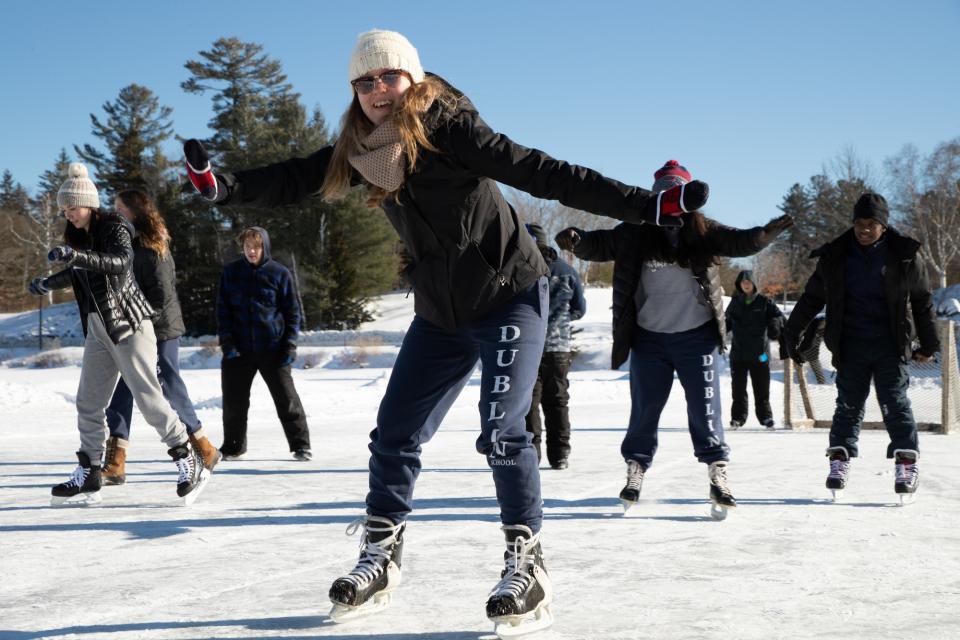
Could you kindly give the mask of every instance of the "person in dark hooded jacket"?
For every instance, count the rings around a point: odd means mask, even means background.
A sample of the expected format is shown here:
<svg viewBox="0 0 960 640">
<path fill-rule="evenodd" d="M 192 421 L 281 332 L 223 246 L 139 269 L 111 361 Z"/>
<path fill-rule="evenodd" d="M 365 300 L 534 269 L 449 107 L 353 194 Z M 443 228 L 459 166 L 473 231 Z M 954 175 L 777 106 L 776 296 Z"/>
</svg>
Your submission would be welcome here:
<svg viewBox="0 0 960 640">
<path fill-rule="evenodd" d="M 189 139 L 184 146 L 188 175 L 202 197 L 218 204 L 279 206 L 317 195 L 331 201 L 345 196 L 353 186 L 365 186 L 370 206 L 381 207 L 413 258 L 405 273 L 415 292 L 415 316 L 401 346 L 371 435 L 367 513 L 363 521 L 364 542 L 354 571 L 336 580 L 330 589 L 334 620 L 382 602 L 400 582 L 400 556 L 423 444 L 430 440 L 480 359 L 482 366 L 480 432 L 475 445 L 491 469 L 510 560 L 487 601 L 487 615 L 498 624 L 532 618 L 548 621 L 550 587 L 541 552 L 542 501 L 537 458 L 525 422 L 543 349 L 548 310 L 548 269 L 532 238 L 503 196 L 497 182 L 576 208 L 639 224 L 677 225 L 679 213 L 700 207 L 707 199 L 708 187 L 700 181 L 666 191 L 660 197 L 516 143 L 487 125 L 468 98 L 440 77 L 424 72 L 415 47 L 400 33 L 374 29 L 360 35 L 350 59 L 348 78 L 353 100 L 343 118 L 336 142 L 306 157 L 234 173 L 214 174 L 201 143 Z"/>
<path fill-rule="evenodd" d="M 546 450 L 548 462 L 553 469 L 566 469 L 571 451 L 569 411 L 569 384 L 568 375 L 571 363 L 571 321 L 581 318 L 587 308 L 579 275 L 572 267 L 560 258 L 556 250 L 549 246 L 547 234 L 539 224 L 526 224 L 527 229 L 534 238 L 550 270 L 549 283 L 549 294 L 550 306 L 544 350 L 533 392 L 531 407 L 526 417 L 527 430 L 533 434 L 533 443 L 540 461 L 544 426 L 546 430 Z M 543 408 L 543 422 L 539 411 L 541 404 Z"/>
<path fill-rule="evenodd" d="M 760 423 L 768 429 L 774 429 L 774 420 L 769 398 L 770 375 L 769 358 L 769 341 L 780 337 L 783 314 L 774 302 L 759 292 L 757 283 L 751 270 L 744 270 L 739 273 L 735 282 L 736 291 L 725 312 L 726 329 L 732 335 L 729 359 L 732 379 L 731 384 L 732 401 L 730 427 L 735 430 L 746 423 L 748 412 L 747 377 L 749 373 L 753 389 L 756 417 Z"/>
<path fill-rule="evenodd" d="M 306 415 L 293 381 L 291 366 L 296 358 L 296 343 L 301 317 L 299 301 L 291 274 L 285 267 L 271 257 L 271 243 L 267 231 L 259 226 L 244 229 L 239 238 L 244 256 L 226 265 L 221 278 L 217 301 L 218 335 L 223 356 L 221 361 L 224 439 L 221 451 L 224 461 L 241 458 L 247 452 L 247 423 L 251 386 L 255 376 L 259 371 L 271 394 L 291 452 L 296 460 L 309 461 L 312 457 Z"/>
<path fill-rule="evenodd" d="M 629 357 L 632 411 L 621 451 L 627 465 L 627 481 L 619 496 L 627 509 L 638 501 L 644 474 L 652 464 L 657 449 L 660 415 L 667 402 L 676 372 L 686 396 L 689 429 L 697 460 L 708 465 L 711 498 L 717 510 L 736 506 L 726 478 L 729 449 L 724 440 L 718 377 L 719 354 L 724 350 L 725 323 L 718 264 L 719 256 L 744 257 L 758 253 L 794 222 L 790 216 L 780 216 L 763 227 L 740 229 L 729 228 L 695 211 L 682 214 L 683 227 L 662 228 L 621 224 L 611 230 L 584 231 L 570 226 L 555 237 L 559 248 L 572 251 L 580 260 L 614 261 L 612 367 L 617 370 Z M 688 184 L 692 175 L 674 159 L 655 172 L 654 192 Z"/>
<path fill-rule="evenodd" d="M 890 440 L 885 455 L 895 460 L 895 493 L 914 494 L 919 483 L 919 448 L 917 427 L 908 395 L 910 361 L 929 362 L 940 348 L 934 317 L 932 298 L 919 250 L 922 244 L 889 226 L 889 207 L 881 194 L 864 193 L 854 206 L 852 228 L 810 254 L 818 262 L 786 324 L 786 338 L 791 357 L 800 364 L 805 361 L 800 348 L 801 337 L 821 311 L 825 310 L 824 343 L 830 351 L 836 372 L 837 399 L 827 452 L 831 467 L 825 485 L 834 493 L 846 488 L 851 459 L 859 456 L 859 434 L 872 378 Z"/>
</svg>

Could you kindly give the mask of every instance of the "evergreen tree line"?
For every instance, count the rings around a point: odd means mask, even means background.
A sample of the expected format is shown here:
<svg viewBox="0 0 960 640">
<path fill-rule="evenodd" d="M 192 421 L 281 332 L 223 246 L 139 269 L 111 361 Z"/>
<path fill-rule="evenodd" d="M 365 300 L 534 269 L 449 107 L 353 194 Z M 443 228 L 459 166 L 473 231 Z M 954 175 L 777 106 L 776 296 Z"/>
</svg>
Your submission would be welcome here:
<svg viewBox="0 0 960 640">
<path fill-rule="evenodd" d="M 148 87 L 132 84 L 121 89 L 116 99 L 103 103 L 103 115 L 91 114 L 91 133 L 96 142 L 73 146 L 74 158 L 64 148 L 50 169 L 41 176 L 33 196 L 6 169 L 0 179 L 0 220 L 14 243 L 0 258 L 0 309 L 12 310 L 37 304 L 23 293 L 30 278 L 47 272 L 46 251 L 59 242 L 65 223 L 56 204 L 56 194 L 72 159 L 86 163 L 100 191 L 102 208 L 111 209 L 115 194 L 125 189 L 141 189 L 155 199 L 172 235 L 171 251 L 177 266 L 179 295 L 188 332 L 193 335 L 215 333 L 215 296 L 223 263 L 241 256 L 235 238 L 242 229 L 253 224 L 265 227 L 272 237 L 273 255 L 292 270 L 302 297 L 306 328 L 353 328 L 370 318 L 369 299 L 399 285 L 400 241 L 382 212 L 365 206 L 365 194 L 357 192 L 339 203 L 325 203 L 318 197 L 296 205 L 269 208 L 212 207 L 196 198 L 183 173 L 181 157 L 167 157 L 160 147 L 174 137 L 173 114 Z M 180 87 L 186 92 L 210 97 L 213 116 L 208 124 L 214 135 L 204 141 L 215 167 L 240 169 L 306 155 L 332 142 L 332 135 L 320 110 L 307 111 L 285 76 L 280 62 L 265 54 L 261 45 L 223 37 L 184 65 L 189 75 Z M 56 302 L 71 294 L 61 292 Z"/>
</svg>

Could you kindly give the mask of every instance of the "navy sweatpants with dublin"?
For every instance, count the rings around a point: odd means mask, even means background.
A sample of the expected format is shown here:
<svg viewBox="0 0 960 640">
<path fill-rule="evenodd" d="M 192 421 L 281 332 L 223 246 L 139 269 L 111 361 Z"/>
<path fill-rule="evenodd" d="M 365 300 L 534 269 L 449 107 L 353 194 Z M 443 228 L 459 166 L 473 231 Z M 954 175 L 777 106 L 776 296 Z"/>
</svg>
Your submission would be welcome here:
<svg viewBox="0 0 960 640">
<path fill-rule="evenodd" d="M 163 394 L 186 427 L 189 434 L 193 434 L 200 429 L 201 423 L 196 414 L 185 384 L 180 374 L 178 353 L 180 338 L 157 342 L 158 361 L 157 373 Z M 111 437 L 117 437 L 129 441 L 134 398 L 121 377 L 106 412 L 107 423 Z"/>
<path fill-rule="evenodd" d="M 481 431 L 475 445 L 491 467 L 503 524 L 525 524 L 538 532 L 542 522 L 542 506 L 537 456 L 524 425 L 545 341 L 549 291 L 546 278 L 541 278 L 536 284 L 493 312 L 455 331 L 444 330 L 418 316 L 413 321 L 403 341 L 379 410 L 376 428 L 371 432 L 368 513 L 401 523 L 411 511 L 414 485 L 421 469 L 421 447 L 435 434 L 445 415 L 469 379 L 479 358 L 482 366 L 481 393 L 479 407 Z"/>
<path fill-rule="evenodd" d="M 636 327 L 631 349 L 630 366 L 630 379 L 632 406 L 628 428 L 621 449 L 624 460 L 636 460 L 645 469 L 651 465 L 658 446 L 658 429 L 661 413 L 668 400 L 675 372 L 684 390 L 687 407 L 688 426 L 697 460 L 708 464 L 715 461 L 728 460 L 729 448 L 724 442 L 719 391 L 718 370 L 719 356 L 716 325 L 711 321 L 694 329 L 676 333 L 657 333 Z"/>
</svg>

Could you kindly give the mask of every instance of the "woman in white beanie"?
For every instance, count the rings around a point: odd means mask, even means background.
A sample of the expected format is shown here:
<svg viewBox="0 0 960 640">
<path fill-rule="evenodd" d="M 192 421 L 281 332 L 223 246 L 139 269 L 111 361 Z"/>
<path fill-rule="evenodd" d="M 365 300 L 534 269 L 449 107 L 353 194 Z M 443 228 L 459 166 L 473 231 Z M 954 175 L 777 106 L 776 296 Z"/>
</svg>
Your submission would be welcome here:
<svg viewBox="0 0 960 640">
<path fill-rule="evenodd" d="M 100 492 L 102 482 L 101 463 L 107 435 L 105 412 L 117 383 L 118 374 L 122 375 L 144 417 L 158 432 L 178 470 L 177 494 L 186 505 L 192 503 L 200 493 L 209 475 L 199 454 L 190 445 L 185 427 L 164 397 L 156 374 L 157 348 L 151 317 L 154 311 L 135 281 L 132 271 L 133 255 L 131 225 L 119 216 L 100 212 L 98 192 L 82 163 L 72 163 L 69 168 L 69 176 L 59 190 L 57 200 L 67 221 L 63 244 L 51 250 L 47 258 L 63 268 L 52 276 L 35 278 L 28 287 L 31 293 L 42 295 L 52 290 L 72 286 L 79 307 L 85 339 L 81 377 L 76 399 L 81 445 L 77 455 L 79 463 L 69 480 L 52 488 L 52 505 L 60 505 L 69 501 L 93 504 L 101 501 Z"/>
<path fill-rule="evenodd" d="M 188 175 L 203 197 L 221 204 L 285 205 L 316 195 L 330 200 L 342 197 L 355 185 L 366 187 L 371 205 L 381 206 L 414 258 L 405 273 L 415 292 L 415 317 L 402 344 L 372 435 L 367 516 L 361 522 L 365 536 L 356 568 L 335 581 L 330 591 L 334 620 L 356 617 L 386 605 L 399 581 L 404 528 L 420 466 L 421 445 L 430 439 L 480 359 L 483 367 L 480 410 L 481 433 L 475 444 L 492 469 L 507 546 L 504 569 L 487 602 L 487 615 L 498 624 L 548 626 L 553 591 L 543 563 L 540 542 L 542 504 L 537 457 L 524 426 L 543 348 L 548 310 L 547 268 L 531 236 L 499 190 L 496 181 L 580 209 L 639 224 L 679 224 L 677 214 L 698 208 L 707 198 L 707 185 L 697 181 L 653 197 L 650 191 L 616 182 L 584 167 L 572 165 L 516 143 L 489 128 L 466 97 L 441 78 L 424 72 L 415 48 L 398 32 L 375 30 L 360 35 L 348 67 L 353 99 L 343 118 L 337 142 L 309 156 L 232 174 L 213 174 L 201 143 L 191 139 L 185 145 Z"/>
</svg>

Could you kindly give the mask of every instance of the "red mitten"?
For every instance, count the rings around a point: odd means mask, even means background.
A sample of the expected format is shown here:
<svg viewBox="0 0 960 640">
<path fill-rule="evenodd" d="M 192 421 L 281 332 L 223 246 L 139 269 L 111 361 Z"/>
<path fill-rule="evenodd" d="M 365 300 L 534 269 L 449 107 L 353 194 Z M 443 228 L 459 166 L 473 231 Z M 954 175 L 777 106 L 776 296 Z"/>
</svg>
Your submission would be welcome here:
<svg viewBox="0 0 960 640">
<path fill-rule="evenodd" d="M 205 200 L 216 201 L 218 193 L 217 181 L 210 164 L 208 155 L 202 144 L 197 139 L 189 139 L 184 144 L 184 152 L 188 177 L 194 187 Z"/>
</svg>

